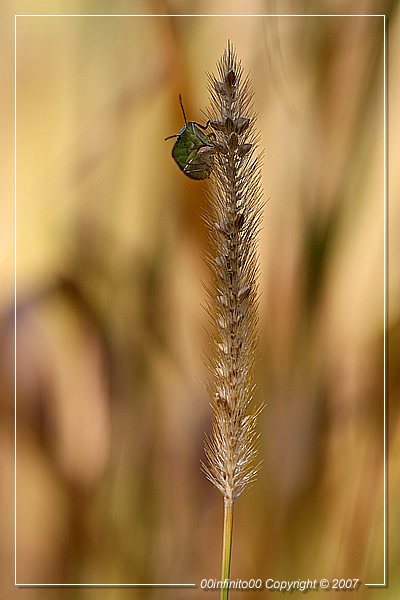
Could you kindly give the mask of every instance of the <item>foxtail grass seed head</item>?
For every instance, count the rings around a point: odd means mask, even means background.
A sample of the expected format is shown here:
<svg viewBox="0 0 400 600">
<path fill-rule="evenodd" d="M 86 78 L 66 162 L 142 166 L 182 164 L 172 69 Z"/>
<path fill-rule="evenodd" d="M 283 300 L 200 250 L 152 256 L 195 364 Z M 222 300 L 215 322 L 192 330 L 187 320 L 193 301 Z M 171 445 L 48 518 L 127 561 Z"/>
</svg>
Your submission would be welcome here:
<svg viewBox="0 0 400 600">
<path fill-rule="evenodd" d="M 217 75 L 208 74 L 208 87 L 210 95 L 210 107 L 207 114 L 210 133 L 205 147 L 198 150 L 213 158 L 210 175 L 211 189 L 209 194 L 210 208 L 206 218 L 211 248 L 205 259 L 213 275 L 207 291 L 206 309 L 211 323 L 209 334 L 211 351 L 207 361 L 212 377 L 207 386 L 212 398 L 213 416 L 212 432 L 205 442 L 205 451 L 208 464 L 203 466 L 206 475 L 228 501 L 234 502 L 254 479 L 259 467 L 256 463 L 257 445 L 256 421 L 260 409 L 254 408 L 252 400 L 254 391 L 253 370 L 257 349 L 258 327 L 258 265 L 257 242 L 262 212 L 260 179 L 261 157 L 256 151 L 260 136 L 255 129 L 255 114 L 252 101 L 253 94 L 249 78 L 244 76 L 242 65 L 230 41 L 217 65 Z"/>
</svg>

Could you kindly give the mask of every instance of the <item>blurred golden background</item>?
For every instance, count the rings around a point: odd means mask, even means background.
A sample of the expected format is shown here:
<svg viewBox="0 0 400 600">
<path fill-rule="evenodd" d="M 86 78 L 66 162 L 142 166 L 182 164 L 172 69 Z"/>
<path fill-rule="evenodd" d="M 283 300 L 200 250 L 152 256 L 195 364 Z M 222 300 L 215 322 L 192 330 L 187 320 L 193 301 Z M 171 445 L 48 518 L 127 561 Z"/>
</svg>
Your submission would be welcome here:
<svg viewBox="0 0 400 600">
<path fill-rule="evenodd" d="M 263 467 L 254 486 L 235 505 L 231 577 L 235 579 L 359 579 L 364 583 L 384 582 L 384 32 L 382 16 L 191 17 L 151 16 L 18 16 L 16 23 L 16 320 L 16 579 L 19 584 L 195 583 L 220 576 L 222 498 L 200 471 L 205 433 L 210 430 L 212 414 L 202 382 L 208 376 L 200 357 L 207 344 L 203 286 L 209 276 L 201 257 L 208 247 L 202 215 L 207 206 L 206 185 L 184 177 L 171 158 L 173 140 L 163 141 L 184 125 L 177 96 L 181 92 L 188 120 L 205 121 L 201 111 L 207 107 L 206 71 L 213 71 L 229 37 L 252 80 L 262 142 L 265 209 L 260 242 L 261 335 L 256 401 L 267 403 L 259 421 Z M 1 502 L 0 579 L 4 582 L 0 598 L 197 598 L 205 594 L 201 589 L 135 588 L 14 589 L 14 290 L 13 211 L 4 206 L 0 310 L 1 454 Z M 400 454 L 399 385 L 400 316 L 399 292 L 399 180 L 396 171 L 390 183 L 390 261 L 388 337 L 390 376 L 385 385 L 391 401 L 388 426 L 390 587 L 384 591 L 360 586 L 357 598 L 399 598 Z M 353 3 L 354 13 L 387 13 L 388 23 L 390 92 L 394 119 L 398 122 L 400 18 L 397 1 Z M 121 2 L 117 12 L 216 13 L 226 10 L 222 2 L 172 2 Z M 348 3 L 327 1 L 297 3 L 297 14 L 349 11 Z M 251 1 L 244 8 L 249 14 L 278 13 L 278 2 Z M 91 14 L 93 5 L 77 0 L 67 10 Z M 390 160 L 396 168 L 400 147 L 393 137 Z M 62 3 L 54 3 L 50 12 L 66 12 Z M 243 3 L 235 2 L 229 9 L 242 14 Z M 248 592 L 232 592 L 232 599 L 248 598 Z M 30 12 L 28 3 L 21 3 L 15 12 Z M 95 8 L 107 14 L 107 2 Z"/>
</svg>

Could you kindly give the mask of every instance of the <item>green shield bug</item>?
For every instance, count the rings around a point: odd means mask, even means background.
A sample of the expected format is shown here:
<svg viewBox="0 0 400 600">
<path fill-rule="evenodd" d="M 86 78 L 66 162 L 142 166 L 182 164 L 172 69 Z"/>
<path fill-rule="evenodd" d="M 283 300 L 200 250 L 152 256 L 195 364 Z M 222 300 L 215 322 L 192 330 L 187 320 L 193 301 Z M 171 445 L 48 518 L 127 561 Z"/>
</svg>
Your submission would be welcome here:
<svg viewBox="0 0 400 600">
<path fill-rule="evenodd" d="M 187 122 L 182 102 L 181 95 L 179 95 L 179 99 L 185 123 L 184 127 L 181 129 L 177 135 L 168 136 L 165 140 L 172 138 L 177 138 L 172 151 L 172 156 L 183 173 L 190 178 L 196 180 L 201 180 L 209 178 L 212 168 L 212 156 L 215 150 L 210 140 L 210 135 L 204 133 L 209 124 L 209 120 L 204 126 L 196 122 Z"/>
</svg>

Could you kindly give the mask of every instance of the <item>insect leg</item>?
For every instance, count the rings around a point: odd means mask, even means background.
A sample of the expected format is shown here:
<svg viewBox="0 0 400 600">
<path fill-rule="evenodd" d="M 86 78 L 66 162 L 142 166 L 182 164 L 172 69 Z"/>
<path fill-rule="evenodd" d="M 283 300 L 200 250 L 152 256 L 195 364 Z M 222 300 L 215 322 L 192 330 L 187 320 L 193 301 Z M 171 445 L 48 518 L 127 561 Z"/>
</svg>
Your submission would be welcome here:
<svg viewBox="0 0 400 600">
<path fill-rule="evenodd" d="M 194 122 L 196 125 L 197 126 L 203 130 L 206 130 L 209 125 L 210 121 L 209 119 L 205 125 L 201 125 L 200 123 L 196 122 Z"/>
</svg>

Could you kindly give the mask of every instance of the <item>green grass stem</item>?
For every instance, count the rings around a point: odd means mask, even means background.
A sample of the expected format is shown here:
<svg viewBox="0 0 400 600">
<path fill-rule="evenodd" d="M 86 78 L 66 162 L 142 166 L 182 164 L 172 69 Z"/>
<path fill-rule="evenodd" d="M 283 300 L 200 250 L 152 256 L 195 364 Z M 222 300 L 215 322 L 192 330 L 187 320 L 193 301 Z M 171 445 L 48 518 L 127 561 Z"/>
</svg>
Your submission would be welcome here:
<svg viewBox="0 0 400 600">
<path fill-rule="evenodd" d="M 222 562 L 221 583 L 222 581 L 220 600 L 228 600 L 229 592 L 229 581 L 231 557 L 232 536 L 233 522 L 233 502 L 230 498 L 224 497 L 224 516 L 223 539 Z M 227 580 L 227 586 L 223 585 Z"/>
</svg>

